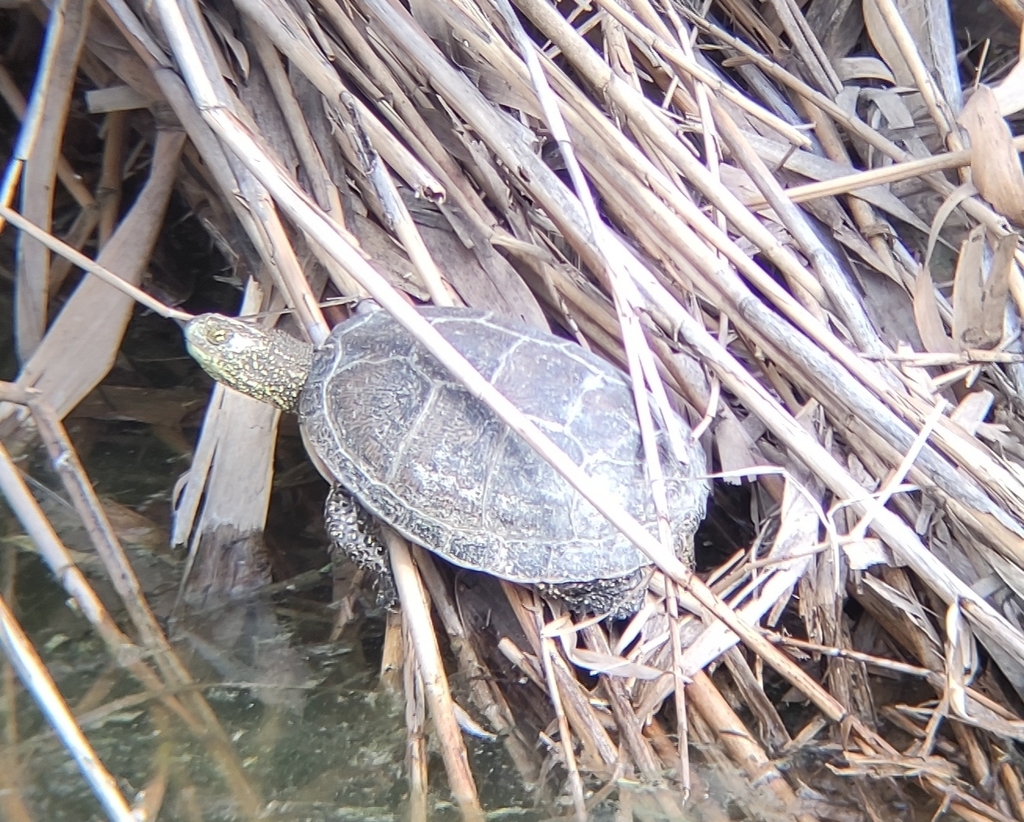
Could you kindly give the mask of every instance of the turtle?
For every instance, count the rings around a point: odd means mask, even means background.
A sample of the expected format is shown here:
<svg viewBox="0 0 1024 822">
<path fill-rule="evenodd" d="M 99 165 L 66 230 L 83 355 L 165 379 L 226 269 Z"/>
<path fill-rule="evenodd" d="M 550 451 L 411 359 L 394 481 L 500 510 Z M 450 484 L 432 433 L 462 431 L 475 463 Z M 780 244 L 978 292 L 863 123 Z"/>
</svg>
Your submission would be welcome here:
<svg viewBox="0 0 1024 822">
<path fill-rule="evenodd" d="M 474 396 L 388 312 L 365 300 L 349 319 L 337 325 L 318 349 L 279 330 L 265 330 L 245 321 L 216 314 L 199 315 L 187 323 L 184 334 L 189 352 L 216 381 L 297 414 L 307 451 L 331 487 L 324 512 L 332 547 L 381 575 L 387 592 L 388 563 L 370 524 L 377 520 L 451 563 L 509 581 L 532 585 L 578 612 L 627 617 L 640 607 L 649 580 L 650 561 L 480 399 Z M 483 375 L 576 462 L 584 472 L 654 534 L 657 524 L 631 385 L 624 372 L 578 344 L 494 313 L 466 308 L 422 306 L 417 311 Z M 665 431 L 658 429 L 657 440 L 678 557 L 693 567 L 693 534 L 704 515 L 709 488 L 705 453 L 682 418 L 676 418 L 685 435 L 682 454 L 672 454 Z"/>
</svg>

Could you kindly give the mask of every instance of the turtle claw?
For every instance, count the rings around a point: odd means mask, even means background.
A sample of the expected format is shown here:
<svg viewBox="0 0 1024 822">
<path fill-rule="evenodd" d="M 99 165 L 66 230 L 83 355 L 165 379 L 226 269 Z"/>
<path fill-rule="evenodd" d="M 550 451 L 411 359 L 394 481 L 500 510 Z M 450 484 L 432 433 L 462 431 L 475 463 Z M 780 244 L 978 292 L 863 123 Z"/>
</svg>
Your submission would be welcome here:
<svg viewBox="0 0 1024 822">
<path fill-rule="evenodd" d="M 325 527 L 331 543 L 330 550 L 332 561 L 336 564 L 345 559 L 352 559 L 357 565 L 374 573 L 378 604 L 392 610 L 397 603 L 397 594 L 381 535 L 379 522 L 343 487 L 335 484 L 328 495 L 325 506 Z"/>
</svg>

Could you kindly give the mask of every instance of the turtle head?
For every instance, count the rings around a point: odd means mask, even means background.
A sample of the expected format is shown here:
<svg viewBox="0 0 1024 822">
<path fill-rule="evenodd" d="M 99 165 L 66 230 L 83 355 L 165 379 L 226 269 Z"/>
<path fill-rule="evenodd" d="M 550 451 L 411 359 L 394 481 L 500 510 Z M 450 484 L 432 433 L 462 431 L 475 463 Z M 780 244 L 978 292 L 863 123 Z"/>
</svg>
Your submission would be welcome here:
<svg viewBox="0 0 1024 822">
<path fill-rule="evenodd" d="M 286 411 L 296 411 L 299 394 L 307 379 L 312 359 L 313 347 L 281 331 L 262 329 L 243 321 L 216 314 L 204 314 L 194 318 L 186 324 L 184 331 L 187 348 L 192 357 L 217 381 L 256 399 L 273 404 Z"/>
</svg>

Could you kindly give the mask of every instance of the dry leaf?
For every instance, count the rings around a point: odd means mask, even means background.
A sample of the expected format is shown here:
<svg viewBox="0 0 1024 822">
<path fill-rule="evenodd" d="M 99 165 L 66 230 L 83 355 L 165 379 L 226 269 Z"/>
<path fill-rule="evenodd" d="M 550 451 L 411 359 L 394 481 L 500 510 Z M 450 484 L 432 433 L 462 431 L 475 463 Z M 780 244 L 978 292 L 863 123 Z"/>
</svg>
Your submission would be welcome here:
<svg viewBox="0 0 1024 822">
<path fill-rule="evenodd" d="M 985 227 L 978 224 L 961 243 L 956 266 L 953 294 L 953 318 L 952 329 L 954 339 L 962 349 L 973 345 L 965 341 L 980 336 L 980 329 L 983 324 L 981 294 L 984 283 L 983 261 L 985 242 Z"/>
<path fill-rule="evenodd" d="M 1017 63 L 1009 73 L 1000 83 L 991 89 L 997 100 L 1000 113 L 1004 118 L 1024 109 L 1024 60 L 1018 59 Z M 1022 28 L 1020 36 L 1020 46 L 1019 53 L 1024 56 L 1024 28 Z"/>
<path fill-rule="evenodd" d="M 251 67 L 251 62 L 246 47 L 234 34 L 230 25 L 217 13 L 206 7 L 205 12 L 206 18 L 214 33 L 230 51 L 242 73 L 243 79 L 248 79 Z"/>
<path fill-rule="evenodd" d="M 927 775 L 945 782 L 953 782 L 958 776 L 955 764 L 939 756 L 918 757 L 912 756 L 902 757 L 898 755 L 893 757 L 857 754 L 848 751 L 844 754 L 847 764 L 845 768 L 830 764 L 826 766 L 837 775 L 850 777 L 860 775 L 865 775 L 875 779 L 897 779 L 901 778 L 916 779 L 923 775 Z"/>
<path fill-rule="evenodd" d="M 621 657 L 579 648 L 572 653 L 571 658 L 574 664 L 587 670 L 592 674 L 600 674 L 645 680 L 649 681 L 658 679 L 667 674 L 663 670 L 633 662 Z"/>
<path fill-rule="evenodd" d="M 961 349 L 990 349 L 996 346 L 1002 338 L 1010 268 L 1013 264 L 1013 255 L 1019 238 L 1015 234 L 999 239 L 990 273 L 986 278 L 984 261 L 985 241 L 985 227 L 979 225 L 973 229 L 962 244 L 956 268 L 953 293 L 953 337 Z"/>
<path fill-rule="evenodd" d="M 925 350 L 934 353 L 954 353 L 957 349 L 951 338 L 947 335 L 939 313 L 934 287 L 928 266 L 921 266 L 918 271 L 914 292 L 914 314 L 918 330 Z"/>
<path fill-rule="evenodd" d="M 953 711 L 958 717 L 968 717 L 966 688 L 978 669 L 977 649 L 973 635 L 967 628 L 966 622 L 961 610 L 959 600 L 955 600 L 947 609 L 945 623 L 946 632 L 945 657 L 946 693 Z"/>
<path fill-rule="evenodd" d="M 62 418 L 105 377 L 114 363 L 134 306 L 131 297 L 90 276 L 79 284 L 20 373 L 18 385 L 39 389 L 56 414 Z M 130 284 L 138 285 L 151 255 L 178 171 L 179 156 L 185 141 L 184 133 L 169 130 L 157 130 L 157 141 L 149 177 L 143 189 L 111 238 L 96 259 Z M 74 351 L 76 355 L 69 358 L 68 351 Z"/>
<path fill-rule="evenodd" d="M 725 482 L 738 485 L 745 480 L 749 481 L 756 478 L 756 470 L 745 476 L 742 471 L 749 468 L 762 466 L 764 461 L 757 452 L 750 437 L 739 423 L 734 418 L 725 418 L 716 426 L 715 442 L 719 455 L 721 470 Z"/>
<path fill-rule="evenodd" d="M 465 732 L 474 737 L 490 741 L 496 741 L 498 737 L 485 729 L 463 708 L 458 703 L 453 701 L 452 705 L 456 720 L 460 728 Z"/>
<path fill-rule="evenodd" d="M 973 147 L 971 164 L 973 181 L 980 194 L 1001 214 L 1015 224 L 1024 225 L 1024 177 L 1017 152 L 1013 145 L 1011 132 L 1000 113 L 999 101 L 991 89 L 985 86 L 980 86 L 967 103 L 960 117 L 960 124 L 967 130 Z"/>
<path fill-rule="evenodd" d="M 969 434 L 974 435 L 987 417 L 995 401 L 995 395 L 987 390 L 979 390 L 968 393 L 960 400 L 957 406 L 949 415 L 949 419 Z"/>
<path fill-rule="evenodd" d="M 88 111 L 92 114 L 103 114 L 118 111 L 129 111 L 148 107 L 152 103 L 147 97 L 129 85 L 124 84 L 106 88 L 93 90 L 85 92 L 85 100 Z"/>
<path fill-rule="evenodd" d="M 864 539 L 843 543 L 842 548 L 851 569 L 858 570 L 863 570 L 876 565 L 896 566 L 891 553 L 882 541 L 875 538 L 866 538 Z"/>
<path fill-rule="evenodd" d="M 555 617 L 544 625 L 540 635 L 545 638 L 558 638 L 566 634 L 576 635 L 577 627 L 574 623 L 572 618 L 567 612 Z"/>
<path fill-rule="evenodd" d="M 909 109 L 904 95 L 894 89 L 880 88 L 866 88 L 861 91 L 861 96 L 874 105 L 885 119 L 890 129 L 909 132 L 915 131 L 916 125 L 913 113 Z"/>
<path fill-rule="evenodd" d="M 866 30 L 877 52 L 894 75 L 897 85 L 915 87 L 913 75 L 877 5 L 876 0 L 864 0 L 862 8 Z"/>
<path fill-rule="evenodd" d="M 103 498 L 100 503 L 107 518 L 119 539 L 123 544 L 157 554 L 167 553 L 168 537 L 166 530 L 147 517 L 109 498 Z"/>
<path fill-rule="evenodd" d="M 891 70 L 879 58 L 863 56 L 854 56 L 837 59 L 835 67 L 837 74 L 846 86 L 852 81 L 870 80 L 886 82 L 895 85 L 895 78 Z"/>
</svg>

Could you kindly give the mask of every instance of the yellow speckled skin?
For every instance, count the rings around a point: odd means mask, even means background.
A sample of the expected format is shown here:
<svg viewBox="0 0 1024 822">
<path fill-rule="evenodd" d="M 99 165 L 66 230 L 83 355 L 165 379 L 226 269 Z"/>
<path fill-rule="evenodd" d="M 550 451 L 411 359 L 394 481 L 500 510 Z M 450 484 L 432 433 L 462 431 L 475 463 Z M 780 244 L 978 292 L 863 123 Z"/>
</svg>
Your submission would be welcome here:
<svg viewBox="0 0 1024 822">
<path fill-rule="evenodd" d="M 194 318 L 185 326 L 185 339 L 189 353 L 212 377 L 230 387 L 256 399 L 273 404 L 285 411 L 294 412 L 302 389 L 309 373 L 313 351 L 312 347 L 281 331 L 263 329 L 237 319 L 215 314 L 204 314 Z"/>
</svg>

